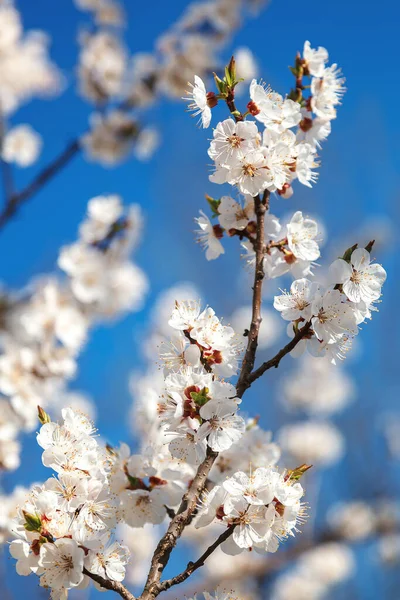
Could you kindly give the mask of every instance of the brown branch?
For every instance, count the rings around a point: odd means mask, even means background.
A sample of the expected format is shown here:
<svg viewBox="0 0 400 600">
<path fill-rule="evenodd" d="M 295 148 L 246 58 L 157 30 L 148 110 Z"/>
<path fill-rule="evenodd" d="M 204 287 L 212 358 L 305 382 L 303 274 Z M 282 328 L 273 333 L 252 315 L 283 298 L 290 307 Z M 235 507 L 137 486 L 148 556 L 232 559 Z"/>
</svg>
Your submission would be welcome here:
<svg viewBox="0 0 400 600">
<path fill-rule="evenodd" d="M 254 381 L 261 377 L 266 371 L 272 368 L 277 368 L 282 358 L 292 351 L 303 338 L 305 338 L 311 329 L 311 321 L 309 321 L 299 330 L 288 344 L 283 348 L 272 358 L 264 363 L 255 370 L 251 372 L 244 383 L 244 391 L 250 387 Z"/>
<path fill-rule="evenodd" d="M 187 579 L 198 569 L 202 567 L 207 559 L 216 549 L 218 547 L 232 535 L 236 525 L 236 523 L 227 528 L 217 539 L 212 545 L 211 544 L 196 562 L 189 562 L 185 570 L 181 573 L 170 579 L 163 581 L 159 586 L 159 592 L 165 591 L 172 587 L 181 583 Z"/>
<path fill-rule="evenodd" d="M 233 230 L 229 230 L 228 235 L 231 237 L 238 236 L 241 242 L 244 238 L 246 239 L 250 242 L 254 251 L 256 250 L 256 238 L 254 238 L 248 231 L 244 230 L 231 229 Z"/>
<path fill-rule="evenodd" d="M 257 221 L 256 239 L 255 248 L 256 257 L 252 306 L 252 318 L 248 336 L 248 342 L 239 377 L 236 388 L 238 397 L 242 397 L 244 392 L 250 386 L 247 385 L 248 379 L 254 367 L 255 358 L 258 344 L 258 337 L 261 321 L 262 286 L 264 277 L 264 228 L 265 214 L 268 208 L 269 192 L 264 192 L 262 200 L 258 195 L 255 199 L 255 210 Z"/>
<path fill-rule="evenodd" d="M 6 126 L 4 121 L 0 114 L 0 159 L 4 192 L 5 202 L 6 206 L 9 202 L 12 196 L 14 188 L 13 177 L 11 165 L 2 158 L 2 154 L 6 130 Z"/>
<path fill-rule="evenodd" d="M 142 594 L 139 600 L 154 600 L 162 590 L 160 580 L 164 569 L 168 562 L 171 553 L 186 526 L 189 522 L 196 508 L 198 500 L 205 486 L 208 475 L 218 455 L 217 453 L 208 448 L 206 458 L 200 466 L 191 484 L 183 497 L 181 504 L 175 516 L 171 521 L 167 531 L 159 542 L 153 555 L 147 580 Z"/>
<path fill-rule="evenodd" d="M 231 113 L 234 117 L 236 122 L 243 121 L 244 119 L 243 115 L 240 113 L 236 107 L 234 99 L 234 91 L 232 90 L 230 91 L 226 99 L 226 103 Z"/>
<path fill-rule="evenodd" d="M 104 578 L 96 574 L 91 573 L 84 567 L 83 573 L 97 583 L 103 588 L 118 593 L 125 600 L 136 600 L 135 596 L 128 591 L 122 583 Z"/>
<path fill-rule="evenodd" d="M 72 142 L 54 159 L 34 178 L 32 182 L 25 187 L 21 192 L 15 193 L 10 196 L 4 209 L 0 214 L 0 229 L 13 217 L 22 204 L 30 198 L 69 162 L 77 154 L 80 149 L 79 139 L 77 139 Z"/>
</svg>

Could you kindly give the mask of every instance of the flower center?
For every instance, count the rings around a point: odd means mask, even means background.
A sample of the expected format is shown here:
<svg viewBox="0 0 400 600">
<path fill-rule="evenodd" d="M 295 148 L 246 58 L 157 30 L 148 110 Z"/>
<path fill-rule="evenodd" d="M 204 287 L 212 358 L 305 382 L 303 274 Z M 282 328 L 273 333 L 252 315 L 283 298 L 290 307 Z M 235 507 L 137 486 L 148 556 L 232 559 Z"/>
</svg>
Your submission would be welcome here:
<svg viewBox="0 0 400 600">
<path fill-rule="evenodd" d="M 255 166 L 251 164 L 247 163 L 248 164 L 244 164 L 242 168 L 243 172 L 244 175 L 250 177 L 254 177 L 254 174 L 255 176 L 257 170 Z"/>
<path fill-rule="evenodd" d="M 352 277 L 351 275 L 350 279 L 353 283 L 360 284 L 362 280 L 362 278 L 361 273 L 355 270 L 353 270 Z"/>
<path fill-rule="evenodd" d="M 238 136 L 235 134 L 233 134 L 233 135 L 227 138 L 227 141 L 232 148 L 239 148 L 243 139 Z"/>
</svg>

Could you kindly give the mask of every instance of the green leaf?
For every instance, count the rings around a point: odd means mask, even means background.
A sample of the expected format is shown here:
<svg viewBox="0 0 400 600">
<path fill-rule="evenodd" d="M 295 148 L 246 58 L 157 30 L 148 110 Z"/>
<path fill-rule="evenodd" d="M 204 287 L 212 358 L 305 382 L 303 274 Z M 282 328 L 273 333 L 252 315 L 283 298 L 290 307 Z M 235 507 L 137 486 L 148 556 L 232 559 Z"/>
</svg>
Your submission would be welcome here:
<svg viewBox="0 0 400 600">
<path fill-rule="evenodd" d="M 228 67 L 225 67 L 225 80 L 228 87 L 229 89 L 232 85 L 232 81 L 231 81 L 229 72 Z"/>
<path fill-rule="evenodd" d="M 236 64 L 234 56 L 232 56 L 228 65 L 225 70 L 226 78 L 227 81 L 229 86 L 232 87 L 235 85 L 236 81 Z"/>
<path fill-rule="evenodd" d="M 23 510 L 23 514 L 25 518 L 25 522 L 24 527 L 27 531 L 35 531 L 40 532 L 42 528 L 42 524 L 40 516 L 36 514 L 29 513 Z"/>
<path fill-rule="evenodd" d="M 348 263 L 350 263 L 351 256 L 354 250 L 357 249 L 358 245 L 359 244 L 356 244 L 351 247 L 347 249 L 341 258 Z"/>
<path fill-rule="evenodd" d="M 206 194 L 206 199 L 211 209 L 213 218 L 214 217 L 219 216 L 219 214 L 218 209 L 221 202 L 221 200 L 219 199 L 215 199 L 207 195 Z"/>
<path fill-rule="evenodd" d="M 214 78 L 216 86 L 218 90 L 221 95 L 226 96 L 227 90 L 225 81 L 224 81 L 221 79 L 214 73 Z"/>
<path fill-rule="evenodd" d="M 191 392 L 190 395 L 196 405 L 201 406 L 202 406 L 207 403 L 210 399 L 211 398 L 207 395 L 209 394 L 209 390 L 206 386 L 199 392 Z"/>
</svg>

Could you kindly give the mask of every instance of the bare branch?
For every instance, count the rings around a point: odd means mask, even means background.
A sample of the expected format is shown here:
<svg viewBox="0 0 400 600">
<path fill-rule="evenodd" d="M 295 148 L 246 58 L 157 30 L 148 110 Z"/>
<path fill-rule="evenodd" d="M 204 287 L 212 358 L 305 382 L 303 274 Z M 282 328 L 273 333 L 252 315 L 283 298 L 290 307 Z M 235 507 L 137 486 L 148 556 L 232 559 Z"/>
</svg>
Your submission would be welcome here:
<svg viewBox="0 0 400 600">
<path fill-rule="evenodd" d="M 106 579 L 96 574 L 91 573 L 84 567 L 83 573 L 97 583 L 103 588 L 117 593 L 125 600 L 136 600 L 135 596 L 132 595 L 125 587 L 122 583 Z"/>
<path fill-rule="evenodd" d="M 226 529 L 217 539 L 202 555 L 196 562 L 189 562 L 186 568 L 183 572 L 172 578 L 164 581 L 159 586 L 159 592 L 165 591 L 174 586 L 183 582 L 191 576 L 195 571 L 203 566 L 206 560 L 216 549 L 218 547 L 232 535 L 236 525 L 234 524 Z"/>
<path fill-rule="evenodd" d="M 246 381 L 244 390 L 248 389 L 252 384 L 255 381 L 259 378 L 268 370 L 272 368 L 277 368 L 282 358 L 292 351 L 303 338 L 305 338 L 311 329 L 311 321 L 309 321 L 299 330 L 288 344 L 283 348 L 272 358 L 264 363 L 250 374 L 249 375 Z"/>
<path fill-rule="evenodd" d="M 80 149 L 79 139 L 73 141 L 35 177 L 31 183 L 18 193 L 13 193 L 8 199 L 5 208 L 0 214 L 0 230 L 13 217 L 22 204 L 32 197 L 36 193 L 76 155 Z"/>
<path fill-rule="evenodd" d="M 246 384 L 254 366 L 255 359 L 258 343 L 258 337 L 261 321 L 262 286 L 264 277 L 264 226 L 265 214 L 268 208 L 269 192 L 265 191 L 262 200 L 259 196 L 255 198 L 255 211 L 257 220 L 256 241 L 255 247 L 256 259 L 253 291 L 252 308 L 252 318 L 248 336 L 248 342 L 239 377 L 237 384 L 237 393 L 238 397 L 242 397 L 243 393 L 250 386 Z"/>
<path fill-rule="evenodd" d="M 153 556 L 147 580 L 142 594 L 139 600 L 152 600 L 157 597 L 160 592 L 160 580 L 164 569 L 168 562 L 171 553 L 186 526 L 189 522 L 196 508 L 200 496 L 205 486 L 208 475 L 218 455 L 208 447 L 207 456 L 199 468 L 189 488 L 183 497 L 181 504 L 176 515 L 171 521 L 167 531 L 158 544 Z"/>
<path fill-rule="evenodd" d="M 0 114 L 0 160 L 4 192 L 5 202 L 5 207 L 9 203 L 11 198 L 13 194 L 14 188 L 13 177 L 11 165 L 4 161 L 2 157 L 2 153 L 6 129 L 5 123 L 3 119 Z"/>
</svg>

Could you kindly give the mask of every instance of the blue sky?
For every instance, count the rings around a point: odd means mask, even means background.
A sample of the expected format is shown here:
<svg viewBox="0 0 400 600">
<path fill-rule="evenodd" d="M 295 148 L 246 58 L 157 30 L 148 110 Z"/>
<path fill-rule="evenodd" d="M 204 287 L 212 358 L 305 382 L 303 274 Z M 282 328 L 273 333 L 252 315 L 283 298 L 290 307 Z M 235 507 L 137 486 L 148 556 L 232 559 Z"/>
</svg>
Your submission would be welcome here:
<svg viewBox="0 0 400 600">
<path fill-rule="evenodd" d="M 346 77 L 348 90 L 333 126 L 333 133 L 323 149 L 319 181 L 311 191 L 298 185 L 292 204 L 273 201 L 273 211 L 279 215 L 293 209 L 320 216 L 328 229 L 328 241 L 357 229 L 366 221 L 388 219 L 394 228 L 393 244 L 376 251 L 377 259 L 387 267 L 388 279 L 380 312 L 363 330 L 360 360 L 349 361 L 348 368 L 356 378 L 359 400 L 336 420 L 349 440 L 349 458 L 323 478 L 319 511 L 335 499 L 375 494 L 379 477 L 392 493 L 399 493 L 398 465 L 386 463 L 384 475 L 381 466 L 383 444 L 379 426 L 382 414 L 391 411 L 399 413 L 398 400 L 400 390 L 397 375 L 399 329 L 396 272 L 399 267 L 397 241 L 399 218 L 399 111 L 400 83 L 396 43 L 400 18 L 399 4 L 389 0 L 377 4 L 370 1 L 361 3 L 341 0 L 331 3 L 310 0 L 303 6 L 293 0 L 276 1 L 255 20 L 248 20 L 224 54 L 228 59 L 233 48 L 248 44 L 259 61 L 261 77 L 282 94 L 288 91 L 293 81 L 287 68 L 306 39 L 329 50 L 331 61 L 339 63 Z M 78 376 L 70 387 L 88 392 L 97 402 L 99 431 L 113 444 L 130 437 L 124 415 L 131 402 L 128 389 L 128 374 L 142 362 L 140 348 L 152 302 L 160 291 L 181 280 L 194 281 L 202 291 L 204 299 L 222 314 L 229 315 L 238 304 L 248 301 L 250 290 L 244 289 L 236 275 L 241 267 L 237 245 L 226 243 L 227 255 L 209 264 L 193 241 L 193 219 L 199 208 L 204 208 L 204 193 L 218 193 L 208 181 L 207 133 L 198 130 L 185 113 L 183 103 L 164 101 L 145 116 L 147 121 L 160 127 L 163 143 L 151 162 L 144 164 L 131 160 L 110 171 L 85 162 L 80 156 L 25 206 L 11 224 L 0 234 L 1 280 L 12 289 L 25 285 L 33 275 L 54 271 L 59 245 L 73 241 L 88 199 L 103 193 L 119 193 L 126 202 L 139 202 L 146 214 L 146 232 L 136 260 L 150 278 L 151 290 L 148 307 L 141 312 L 95 332 L 80 359 Z M 90 108 L 75 95 L 74 69 L 77 50 L 75 36 L 78 26 L 86 20 L 69 1 L 19 0 L 26 28 L 44 28 L 52 37 L 51 55 L 65 73 L 66 91 L 55 101 L 34 101 L 14 115 L 14 123 L 29 122 L 44 136 L 44 148 L 39 164 L 18 174 L 17 183 L 21 186 L 87 124 Z M 158 0 L 151 3 L 126 2 L 129 26 L 125 38 L 132 52 L 152 50 L 155 38 L 176 19 L 188 3 L 178 0 L 168 3 Z M 264 426 L 274 428 L 286 418 L 274 401 L 274 390 L 280 374 L 274 372 L 250 394 Z M 26 441 L 23 468 L 4 479 L 4 487 L 9 490 L 18 482 L 28 483 L 48 475 L 40 464 L 40 454 L 33 440 Z M 355 598 L 392 598 L 367 571 L 368 561 L 360 550 L 360 567 L 363 577 L 357 578 Z M 34 582 L 13 579 L 17 597 L 28 588 L 34 599 L 40 597 Z M 358 479 L 351 477 L 354 469 L 363 474 Z"/>
</svg>

